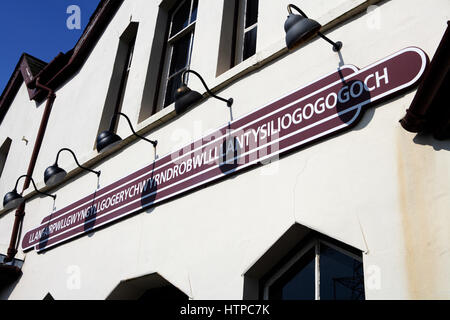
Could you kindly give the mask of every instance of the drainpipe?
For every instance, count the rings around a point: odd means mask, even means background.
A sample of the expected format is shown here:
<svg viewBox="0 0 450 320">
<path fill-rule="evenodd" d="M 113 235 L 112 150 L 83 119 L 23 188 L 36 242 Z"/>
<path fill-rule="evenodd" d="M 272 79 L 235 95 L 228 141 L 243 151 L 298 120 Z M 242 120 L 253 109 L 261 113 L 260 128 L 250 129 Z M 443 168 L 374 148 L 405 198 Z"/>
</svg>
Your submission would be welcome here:
<svg viewBox="0 0 450 320">
<path fill-rule="evenodd" d="M 29 187 L 31 177 L 33 173 L 37 159 L 40 150 L 50 114 L 56 96 L 53 90 L 40 83 L 38 77 L 35 82 L 28 85 L 29 88 L 35 87 L 48 92 L 46 105 L 44 110 L 33 151 L 27 170 L 27 176 L 23 184 L 22 193 Z M 9 262 L 13 260 L 17 252 L 18 236 L 25 213 L 25 202 L 23 202 L 16 211 L 15 215 L 15 219 L 11 236 L 10 243 L 4 262 Z"/>
</svg>

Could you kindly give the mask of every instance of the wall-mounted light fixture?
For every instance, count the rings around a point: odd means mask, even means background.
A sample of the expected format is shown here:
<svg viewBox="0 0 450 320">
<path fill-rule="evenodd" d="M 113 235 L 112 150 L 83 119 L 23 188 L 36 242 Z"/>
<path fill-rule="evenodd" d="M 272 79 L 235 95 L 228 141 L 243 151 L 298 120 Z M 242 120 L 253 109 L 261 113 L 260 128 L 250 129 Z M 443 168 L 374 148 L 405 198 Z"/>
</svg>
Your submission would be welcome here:
<svg viewBox="0 0 450 320">
<path fill-rule="evenodd" d="M 285 23 L 284 27 L 286 34 L 286 44 L 288 49 L 292 49 L 300 45 L 316 35 L 318 35 L 322 38 L 328 42 L 333 45 L 333 51 L 338 52 L 340 51 L 343 45 L 341 41 L 334 42 L 320 32 L 321 25 L 316 21 L 308 18 L 305 13 L 296 6 L 290 3 L 287 8 L 289 15 Z M 292 8 L 299 12 L 302 15 L 294 14 L 292 13 Z"/>
<path fill-rule="evenodd" d="M 200 75 L 200 74 L 193 70 L 185 70 L 182 74 L 181 79 L 182 77 L 182 87 L 178 88 L 175 94 L 175 108 L 177 113 L 181 113 L 204 97 L 199 92 L 191 90 L 186 84 L 185 77 L 186 73 L 192 73 L 196 75 L 200 79 L 202 83 L 209 95 L 219 100 L 226 102 L 228 107 L 231 107 L 233 103 L 233 98 L 226 99 L 219 97 L 211 92 L 204 80 Z"/>
<path fill-rule="evenodd" d="M 4 209 L 8 210 L 17 208 L 18 207 L 23 203 L 25 199 L 17 192 L 17 186 L 20 179 L 24 177 L 29 177 L 33 185 L 36 192 L 43 195 L 51 197 L 56 200 L 56 195 L 46 194 L 48 193 L 41 192 L 37 189 L 34 181 L 32 177 L 30 177 L 27 175 L 21 175 L 17 180 L 14 189 L 6 194 L 4 197 L 3 201 L 3 205 Z"/>
<path fill-rule="evenodd" d="M 73 156 L 76 163 L 78 167 L 84 170 L 94 173 L 98 176 L 100 176 L 101 172 L 99 171 L 95 171 L 80 165 L 73 151 L 67 148 L 63 148 L 58 151 L 55 162 L 54 164 L 46 169 L 44 173 L 44 181 L 47 186 L 52 186 L 57 184 L 63 181 L 67 173 L 66 171 L 58 166 L 58 162 L 59 156 L 62 151 L 66 151 L 70 152 Z"/>
<path fill-rule="evenodd" d="M 121 137 L 116 134 L 110 130 L 107 130 L 100 133 L 97 138 L 96 143 L 96 148 L 99 153 L 104 152 L 112 148 L 116 145 L 122 141 Z M 121 116 L 125 117 L 133 134 L 141 139 L 146 141 L 152 144 L 156 148 L 157 144 L 157 140 L 150 140 L 136 133 L 134 130 L 130 120 L 124 113 L 118 112 L 113 116 L 113 123 L 115 120 L 117 115 L 121 115 Z"/>
</svg>

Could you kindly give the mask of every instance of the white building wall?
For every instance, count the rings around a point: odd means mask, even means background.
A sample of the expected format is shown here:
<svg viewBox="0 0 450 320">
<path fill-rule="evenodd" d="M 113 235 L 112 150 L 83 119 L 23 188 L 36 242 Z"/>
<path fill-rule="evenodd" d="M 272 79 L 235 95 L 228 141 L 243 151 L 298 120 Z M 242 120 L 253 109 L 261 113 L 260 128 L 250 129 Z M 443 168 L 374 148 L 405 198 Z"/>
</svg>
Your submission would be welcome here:
<svg viewBox="0 0 450 320">
<path fill-rule="evenodd" d="M 449 298 L 450 279 L 447 271 L 450 266 L 448 209 L 450 202 L 449 144 L 405 132 L 398 123 L 414 97 L 414 91 L 370 108 L 354 129 L 293 153 L 270 165 L 230 177 L 223 181 L 195 191 L 40 254 L 33 251 L 26 253 L 23 274 L 9 299 L 42 299 L 48 291 L 57 299 L 104 299 L 121 280 L 157 272 L 194 299 L 241 299 L 243 292 L 243 274 L 290 226 L 296 222 L 362 250 L 365 270 L 367 299 Z M 135 53 L 122 111 L 128 114 L 136 127 L 141 129 L 173 111 L 173 105 L 139 124 L 138 119 L 159 1 L 125 1 L 79 72 L 58 90 L 34 176 L 42 187 L 44 169 L 52 164 L 59 148 L 71 147 L 83 163 L 97 156 L 93 148 L 114 62 L 119 37 L 130 21 L 140 21 Z M 380 29 L 368 29 L 368 15 L 363 13 L 340 23 L 328 35 L 331 39 L 343 41 L 342 58 L 345 63 L 363 67 L 408 46 L 419 46 L 432 57 L 445 30 L 450 11 L 448 0 L 435 0 L 432 5 L 424 1 L 394 0 L 380 5 Z M 237 80 L 220 92 L 220 96 L 234 98 L 233 117 L 237 118 L 338 68 L 340 58 L 325 41 L 318 38 L 300 48 Z M 215 78 L 220 33 L 222 1 L 200 1 L 191 68 L 201 73 L 212 88 L 253 64 L 257 64 L 284 47 L 284 25 L 287 1 L 260 1 L 257 55 Z M 208 99 L 192 110 L 150 131 L 147 137 L 158 140 L 157 155 L 161 157 L 192 139 L 201 136 L 227 122 L 230 116 L 228 108 L 220 101 Z M 139 139 L 95 165 L 93 169 L 102 171 L 100 186 L 105 186 L 146 165 L 154 159 L 153 146 Z M 50 192 L 58 194 L 55 205 L 58 210 L 93 192 L 97 185 L 96 175 L 82 173 Z M 309 0 L 297 5 L 324 25 L 364 2 L 343 0 L 334 2 Z M 52 199 L 37 197 L 27 202 L 23 231 L 34 228 L 51 212 Z M 0 231 L 11 230 L 13 211 L 0 217 Z M 70 285 L 74 270 L 79 270 L 81 285 L 74 290 Z M 75 167 L 68 154 L 61 157 L 60 165 L 68 170 Z M 376 269 L 380 271 L 380 287 L 371 286 L 368 282 Z M 122 120 L 117 133 L 124 139 L 132 133 Z M 14 104 L 26 98 L 26 91 L 23 86 Z M 190 87 L 201 91 L 201 84 L 192 77 Z M 18 172 L 29 163 L 17 160 Z M 12 117 L 18 106 L 11 109 L 7 116 Z M 1 128 L 12 121 L 5 117 Z M 1 243 L 10 240 L 1 233 Z M 31 126 L 19 130 L 35 132 Z M 32 116 L 18 113 L 17 117 Z"/>
</svg>

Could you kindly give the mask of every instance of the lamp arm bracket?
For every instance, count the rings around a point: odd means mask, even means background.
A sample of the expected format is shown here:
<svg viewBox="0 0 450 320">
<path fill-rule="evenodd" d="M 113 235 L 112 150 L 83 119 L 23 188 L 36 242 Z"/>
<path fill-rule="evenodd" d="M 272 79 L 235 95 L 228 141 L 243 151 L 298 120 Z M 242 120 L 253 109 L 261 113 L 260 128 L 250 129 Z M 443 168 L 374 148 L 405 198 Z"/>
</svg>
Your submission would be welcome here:
<svg viewBox="0 0 450 320">
<path fill-rule="evenodd" d="M 45 195 L 54 198 L 52 199 L 56 199 L 56 195 L 53 195 L 42 192 L 38 190 L 35 184 L 34 180 L 31 176 L 27 175 L 22 175 L 17 179 L 16 184 L 14 189 L 17 193 L 17 186 L 20 179 L 24 177 L 28 177 L 32 183 L 34 188 L 37 193 Z"/>
<path fill-rule="evenodd" d="M 141 139 L 142 139 L 150 143 L 155 147 L 157 146 L 157 140 L 151 140 L 144 137 L 135 132 L 135 130 L 134 130 L 131 122 L 127 115 L 123 114 L 125 113 L 118 112 L 117 114 L 122 116 L 126 119 L 133 134 Z"/>
<path fill-rule="evenodd" d="M 54 195 L 39 191 L 36 186 L 33 178 L 31 176 L 30 179 L 36 192 L 43 195 L 51 197 L 54 199 L 56 199 L 56 194 Z"/>
<path fill-rule="evenodd" d="M 308 18 L 308 16 L 299 8 L 295 5 L 293 4 L 288 4 L 287 9 L 290 15 L 291 13 L 292 15 L 292 8 L 296 10 L 298 12 L 303 16 L 306 18 Z"/>
<path fill-rule="evenodd" d="M 231 98 L 227 100 L 216 95 L 211 91 L 204 80 L 199 73 L 193 70 L 189 69 L 184 71 L 183 70 L 182 76 L 183 77 L 181 77 L 184 84 L 186 83 L 185 80 L 185 75 L 188 73 L 192 73 L 196 75 L 199 78 L 206 90 L 209 95 L 217 99 L 227 103 L 227 106 L 230 107 L 233 103 L 233 99 Z"/>
<path fill-rule="evenodd" d="M 57 165 L 60 153 L 63 151 L 67 151 L 71 153 L 78 167 L 79 167 L 84 170 L 94 173 L 98 176 L 100 175 L 100 171 L 96 171 L 88 168 L 81 165 L 77 159 L 76 155 L 75 154 L 71 149 L 67 148 L 63 148 L 58 151 L 55 163 L 55 165 Z"/>
<path fill-rule="evenodd" d="M 16 181 L 16 183 L 14 189 L 15 190 L 17 191 L 18 182 L 19 182 L 21 178 L 28 177 L 28 175 L 21 175 Z"/>
</svg>

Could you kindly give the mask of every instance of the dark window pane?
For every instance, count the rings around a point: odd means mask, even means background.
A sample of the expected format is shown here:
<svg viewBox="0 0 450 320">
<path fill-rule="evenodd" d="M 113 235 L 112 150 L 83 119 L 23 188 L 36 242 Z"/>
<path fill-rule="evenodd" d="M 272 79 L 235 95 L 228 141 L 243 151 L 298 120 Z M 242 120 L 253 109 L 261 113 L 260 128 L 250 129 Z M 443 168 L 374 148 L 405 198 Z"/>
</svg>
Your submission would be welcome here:
<svg viewBox="0 0 450 320">
<path fill-rule="evenodd" d="M 304 255 L 303 255 L 299 261 L 269 288 L 269 299 L 298 300 L 315 300 L 315 253 L 314 248 Z"/>
<path fill-rule="evenodd" d="M 124 69 L 122 73 L 122 76 L 119 88 L 117 101 L 116 108 L 116 112 L 122 111 L 121 110 L 125 93 L 127 87 L 127 83 L 132 61 L 135 42 L 135 37 L 128 45 L 128 50 L 126 60 L 126 64 Z"/>
<path fill-rule="evenodd" d="M 175 13 L 173 16 L 172 21 L 172 28 L 170 36 L 174 35 L 186 27 L 187 27 L 189 21 L 190 5 L 190 0 L 185 0 L 181 6 Z"/>
<path fill-rule="evenodd" d="M 173 43 L 173 48 L 170 67 L 169 72 L 169 76 L 172 75 L 186 66 L 188 62 L 189 53 L 190 45 L 191 34 L 190 33 Z"/>
<path fill-rule="evenodd" d="M 321 243 L 320 246 L 320 300 L 365 300 L 362 263 L 355 259 L 329 247 Z"/>
<path fill-rule="evenodd" d="M 191 21 L 191 23 L 195 21 L 197 17 L 198 1 L 199 0 L 194 0 L 192 12 L 191 17 L 190 23 Z"/>
<path fill-rule="evenodd" d="M 243 60 L 245 60 L 255 54 L 256 50 L 256 45 L 257 27 L 256 27 L 251 30 L 245 33 L 244 42 Z"/>
<path fill-rule="evenodd" d="M 251 26 L 257 22 L 258 12 L 258 0 L 247 0 L 246 17 L 245 29 Z"/>
<path fill-rule="evenodd" d="M 165 99 L 164 106 L 166 106 L 174 102 L 175 98 L 174 97 L 176 91 L 181 85 L 181 76 L 182 72 L 181 72 L 174 76 L 168 81 L 167 86 Z"/>
</svg>

